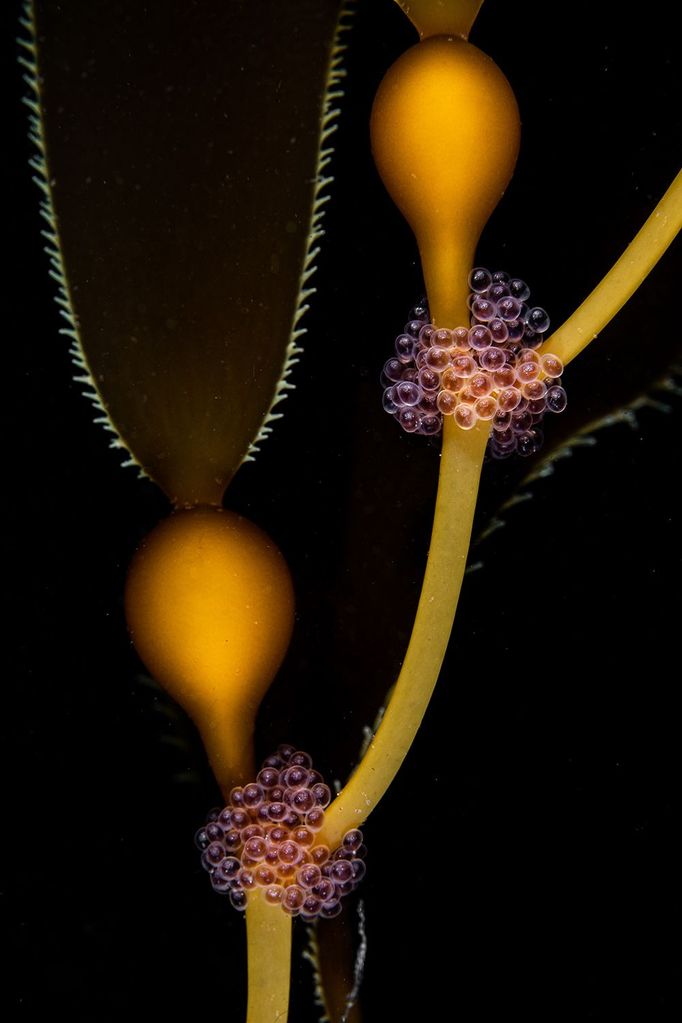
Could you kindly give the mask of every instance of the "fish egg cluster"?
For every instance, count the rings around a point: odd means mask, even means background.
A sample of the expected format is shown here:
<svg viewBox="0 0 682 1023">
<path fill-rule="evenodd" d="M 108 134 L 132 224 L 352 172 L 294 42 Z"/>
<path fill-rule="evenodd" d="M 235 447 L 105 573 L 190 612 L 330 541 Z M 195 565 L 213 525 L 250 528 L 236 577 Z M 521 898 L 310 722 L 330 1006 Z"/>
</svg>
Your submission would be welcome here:
<svg viewBox="0 0 682 1023">
<path fill-rule="evenodd" d="M 232 789 L 227 807 L 211 811 L 205 826 L 196 833 L 196 844 L 202 852 L 201 860 L 215 890 L 228 896 L 233 907 L 243 911 L 252 892 L 289 914 L 310 921 L 319 917 L 331 918 L 341 913 L 341 899 L 356 887 L 365 873 L 363 835 L 358 829 L 347 830 L 340 846 L 333 851 L 315 839 L 324 822 L 325 810 L 331 800 L 331 790 L 313 768 L 311 756 L 288 745 L 281 745 L 275 754 L 265 759 L 255 781 Z"/>
<path fill-rule="evenodd" d="M 516 453 L 527 457 L 539 449 L 543 438 L 540 426 L 546 412 L 560 413 L 568 404 L 561 380 L 563 365 L 558 356 L 538 352 L 549 327 L 549 317 L 543 308 L 530 305 L 530 290 L 525 282 L 502 271 L 492 273 L 483 268 L 474 268 L 469 277 L 470 327 L 437 328 L 430 320 L 426 301 L 414 306 L 403 332 L 395 340 L 395 355 L 385 363 L 382 374 L 384 409 L 396 418 L 405 432 L 432 435 L 440 433 L 444 416 L 453 416 L 460 429 L 471 430 L 479 420 L 491 423 L 488 453 L 495 458 L 504 458 Z"/>
</svg>

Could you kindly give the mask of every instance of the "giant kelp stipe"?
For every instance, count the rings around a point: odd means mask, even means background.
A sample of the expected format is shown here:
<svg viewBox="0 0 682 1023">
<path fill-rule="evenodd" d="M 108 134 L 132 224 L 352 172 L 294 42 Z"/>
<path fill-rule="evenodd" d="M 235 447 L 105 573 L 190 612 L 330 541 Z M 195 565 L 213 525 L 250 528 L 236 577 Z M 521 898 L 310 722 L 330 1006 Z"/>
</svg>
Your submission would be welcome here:
<svg viewBox="0 0 682 1023">
<path fill-rule="evenodd" d="M 506 524 L 471 554 L 483 567 L 469 576 L 444 675 L 422 737 L 370 825 L 370 880 L 366 883 L 368 954 L 364 1011 L 368 1019 L 418 998 L 433 1009 L 444 964 L 460 963 L 462 1005 L 530 1004 L 529 1014 L 581 1014 L 633 1002 L 649 1017 L 664 1018 L 671 985 L 663 940 L 643 943 L 642 932 L 663 932 L 673 764 L 666 678 L 655 677 L 673 615 L 668 590 L 676 571 L 676 514 L 665 484 L 673 465 L 675 417 L 644 407 L 634 432 L 623 422 L 533 486 L 534 497 L 505 513 Z M 96 1015 L 104 1006 L 177 1005 L 207 1010 L 225 1004 L 224 975 L 239 961 L 240 927 L 207 899 L 190 838 L 213 797 L 210 785 L 177 787 L 172 774 L 204 771 L 198 745 L 172 755 L 158 732 L 178 745 L 184 734 L 182 721 L 156 728 L 154 692 L 133 682 L 136 667 L 123 640 L 117 595 L 132 546 L 159 518 L 159 499 L 117 469 L 69 380 L 40 259 L 26 256 L 19 279 L 36 312 L 18 311 L 13 354 L 30 373 L 17 413 L 21 428 L 14 444 L 23 490 L 34 494 L 37 465 L 52 519 L 46 524 L 41 501 L 16 508 L 16 528 L 31 542 L 29 568 L 19 575 L 19 605 L 33 609 L 19 629 L 24 800 L 16 822 L 28 831 L 40 811 L 59 880 L 40 881 L 26 844 L 20 878 L 25 942 L 16 987 L 26 1004 L 44 1006 L 56 999 Z M 328 285 L 309 321 L 310 341 L 285 418 L 255 464 L 236 477 L 230 500 L 272 534 L 293 566 L 300 594 L 298 636 L 260 720 L 261 754 L 291 733 L 327 774 L 344 773 L 402 656 L 423 561 L 438 455 L 397 434 L 379 408 L 378 375 L 387 347 L 421 288 L 410 240 L 375 180 L 365 146 L 369 104 L 383 71 L 413 40 L 398 11 L 389 4 L 359 10 L 336 168 L 337 187 L 319 272 Z M 542 15 L 488 3 L 472 38 L 502 66 L 520 99 L 524 134 L 520 167 L 482 242 L 481 262 L 508 267 L 531 281 L 556 322 L 560 321 L 619 254 L 675 171 L 670 51 L 658 32 L 633 41 L 608 8 L 576 38 L 558 38 Z M 571 377 L 571 412 L 597 416 L 619 399 L 638 396 L 645 371 L 663 377 L 670 345 L 670 262 L 664 263 Z M 433 836 L 444 813 L 454 814 L 463 840 L 450 854 L 453 882 L 436 897 L 428 857 L 416 861 L 408 889 L 400 869 L 397 832 L 418 820 L 422 835 Z M 514 489 L 515 466 L 485 479 L 479 532 Z M 430 921 L 454 908 L 451 946 L 429 942 Z M 647 101 L 630 71 L 643 61 L 649 72 Z M 47 779 L 59 788 L 59 806 L 42 805 Z M 302 973 L 298 1016 L 305 1019 L 309 993 Z M 658 391 L 655 398 L 675 408 L 675 395 Z M 586 653 L 590 639 L 599 640 L 594 661 Z M 26 192 L 27 223 L 35 199 Z"/>
</svg>

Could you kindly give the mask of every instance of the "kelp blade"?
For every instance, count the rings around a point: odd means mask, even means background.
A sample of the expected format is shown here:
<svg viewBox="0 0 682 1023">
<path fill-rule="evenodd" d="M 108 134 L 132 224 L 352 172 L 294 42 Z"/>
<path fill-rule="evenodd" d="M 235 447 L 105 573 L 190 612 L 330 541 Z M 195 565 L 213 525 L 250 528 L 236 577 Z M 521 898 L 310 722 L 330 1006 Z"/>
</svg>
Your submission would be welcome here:
<svg viewBox="0 0 682 1023">
<path fill-rule="evenodd" d="M 177 505 L 220 504 L 225 487 L 267 422 L 296 344 L 291 332 L 307 294 L 301 290 L 303 273 L 310 268 L 311 216 L 319 191 L 318 154 L 339 4 L 334 0 L 299 0 L 286 6 L 277 0 L 138 4 L 130 0 L 73 1 L 66 5 L 37 0 L 34 10 L 42 128 L 54 215 L 76 337 L 90 379 L 113 427 L 136 460 Z"/>
</svg>

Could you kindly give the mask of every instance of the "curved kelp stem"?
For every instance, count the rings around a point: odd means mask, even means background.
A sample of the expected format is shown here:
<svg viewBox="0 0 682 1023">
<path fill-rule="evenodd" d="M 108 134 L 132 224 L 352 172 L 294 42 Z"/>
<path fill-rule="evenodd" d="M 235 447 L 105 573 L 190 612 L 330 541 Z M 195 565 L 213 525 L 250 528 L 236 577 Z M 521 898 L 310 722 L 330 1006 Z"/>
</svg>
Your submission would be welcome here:
<svg viewBox="0 0 682 1023">
<path fill-rule="evenodd" d="M 682 170 L 675 178 L 640 230 L 611 269 L 580 306 L 547 340 L 542 348 L 555 354 L 566 364 L 583 350 L 611 320 L 635 292 L 682 228 Z"/>
<path fill-rule="evenodd" d="M 248 1002 L 246 1023 L 285 1023 L 288 1013 L 291 961 L 292 918 L 284 913 L 279 906 L 267 903 L 261 892 L 257 892 L 249 899 L 246 909 L 248 969 Z"/>
<path fill-rule="evenodd" d="M 453 565 L 463 569 L 468 551 L 470 528 L 476 504 L 480 463 L 476 471 L 471 446 L 488 433 L 479 429 L 463 434 L 450 418 L 445 416 L 442 460 L 434 526 L 423 591 L 404 665 L 380 727 L 362 761 L 328 810 L 324 840 L 334 844 L 347 829 L 363 822 L 391 784 L 413 740 L 427 706 L 449 638 L 462 579 L 453 573 Z M 544 348 L 558 354 L 565 364 L 579 354 L 616 315 L 671 244 L 682 225 L 682 172 L 676 178 L 626 251 L 580 307 L 545 343 Z M 437 598 L 431 586 L 438 582 L 444 585 Z M 485 441 L 476 455 L 482 458 Z M 427 623 L 421 618 L 429 608 Z M 442 549 L 447 544 L 460 546 Z"/>
<path fill-rule="evenodd" d="M 359 826 L 379 802 L 396 774 L 417 732 L 434 689 L 448 644 L 465 570 L 478 491 L 480 474 L 489 432 L 484 423 L 467 432 L 461 430 L 450 417 L 446 417 L 434 521 L 423 584 L 413 629 L 402 668 L 382 722 L 357 770 L 327 811 L 322 840 L 334 848 L 349 828 Z"/>
</svg>

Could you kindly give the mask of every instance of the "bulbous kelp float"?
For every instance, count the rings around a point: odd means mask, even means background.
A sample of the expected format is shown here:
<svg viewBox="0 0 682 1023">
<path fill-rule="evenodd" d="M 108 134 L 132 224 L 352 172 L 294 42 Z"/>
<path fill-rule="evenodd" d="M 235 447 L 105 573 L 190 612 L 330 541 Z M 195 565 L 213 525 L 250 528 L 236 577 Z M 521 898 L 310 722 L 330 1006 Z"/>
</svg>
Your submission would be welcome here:
<svg viewBox="0 0 682 1023">
<path fill-rule="evenodd" d="M 196 839 L 214 886 L 246 912 L 249 953 L 249 1021 L 258 1023 L 287 1017 L 292 916 L 332 916 L 364 871 L 359 828 L 386 792 L 419 727 L 443 661 L 464 573 L 481 468 L 494 415 L 448 415 L 469 402 L 452 386 L 439 392 L 443 445 L 434 527 L 413 633 L 385 715 L 353 775 L 335 799 L 306 754 L 284 745 L 255 773 L 252 736 L 256 711 L 285 654 L 293 626 L 293 585 L 283 557 L 261 529 L 220 507 L 231 477 L 267 429 L 297 349 L 317 240 L 328 132 L 338 77 L 338 23 L 335 5 L 303 4 L 301 17 L 315 40 L 327 38 L 311 67 L 308 44 L 298 29 L 287 36 L 279 20 L 238 2 L 208 10 L 200 37 L 189 34 L 192 62 L 208 79 L 201 93 L 202 118 L 194 119 L 198 99 L 189 88 L 178 98 L 147 50 L 135 51 L 117 8 L 105 28 L 108 6 L 64 12 L 42 3 L 27 17 L 29 71 L 40 70 L 31 102 L 56 276 L 82 379 L 130 458 L 160 485 L 176 510 L 144 542 L 130 565 L 125 606 L 133 641 L 145 665 L 195 719 L 226 802 Z M 416 235 L 428 301 L 428 328 L 448 345 L 432 345 L 435 371 L 456 330 L 467 330 L 468 350 L 483 353 L 458 379 L 472 379 L 493 347 L 470 319 L 469 281 L 479 237 L 512 175 L 519 146 L 519 114 L 512 90 L 499 68 L 467 39 L 480 3 L 422 1 L 403 5 L 422 37 L 386 74 L 372 112 L 372 148 L 382 180 Z M 680 181 L 676 181 L 618 264 L 572 317 L 523 360 L 530 386 L 543 374 L 553 381 L 624 303 L 680 228 Z M 282 63 L 274 73 L 242 55 L 249 17 L 270 30 Z M 234 40 L 245 89 L 263 105 L 243 119 L 239 97 L 229 100 L 222 84 L 226 40 Z M 150 31 L 160 52 L 171 34 L 183 35 L 183 16 L 168 19 L 165 7 Z M 216 151 L 214 132 L 225 119 L 230 123 L 230 148 Z M 193 252 L 180 277 L 169 251 L 177 247 Z M 179 149 L 174 121 L 194 126 Z M 111 44 L 104 54 L 94 42 L 105 35 Z M 485 291 L 480 271 L 470 285 Z M 79 54 L 68 66 L 61 59 L 65 52 Z M 454 358 L 476 360 L 463 348 Z M 102 293 L 112 296 L 103 316 Z M 297 130 L 284 120 L 292 110 Z"/>
</svg>

